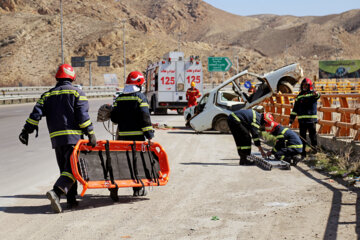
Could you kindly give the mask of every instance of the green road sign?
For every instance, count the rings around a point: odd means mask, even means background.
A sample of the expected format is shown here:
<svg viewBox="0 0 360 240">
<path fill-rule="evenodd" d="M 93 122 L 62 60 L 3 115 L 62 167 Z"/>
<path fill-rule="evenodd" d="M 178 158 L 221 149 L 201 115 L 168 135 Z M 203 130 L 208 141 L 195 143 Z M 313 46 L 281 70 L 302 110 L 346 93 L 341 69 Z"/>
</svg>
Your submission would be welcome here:
<svg viewBox="0 0 360 240">
<path fill-rule="evenodd" d="M 224 72 L 229 70 L 232 65 L 232 64 L 228 57 L 208 57 L 208 71 L 211 72 Z"/>
</svg>

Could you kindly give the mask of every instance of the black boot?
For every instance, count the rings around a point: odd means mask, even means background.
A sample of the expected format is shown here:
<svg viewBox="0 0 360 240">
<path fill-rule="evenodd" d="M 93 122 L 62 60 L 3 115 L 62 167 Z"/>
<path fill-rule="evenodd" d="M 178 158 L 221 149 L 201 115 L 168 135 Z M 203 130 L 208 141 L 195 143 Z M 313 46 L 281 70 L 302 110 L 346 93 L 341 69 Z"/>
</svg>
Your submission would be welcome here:
<svg viewBox="0 0 360 240">
<path fill-rule="evenodd" d="M 67 209 L 69 209 L 76 208 L 79 204 L 77 200 L 76 201 L 76 196 L 70 195 L 72 196 L 68 196 L 67 194 Z"/>
<path fill-rule="evenodd" d="M 145 196 L 147 195 L 147 191 L 146 191 L 145 187 L 134 187 L 133 190 L 133 196 Z"/>
<path fill-rule="evenodd" d="M 246 165 L 247 161 L 246 157 L 240 157 L 239 165 Z"/>
<path fill-rule="evenodd" d="M 114 202 L 118 202 L 119 201 L 118 194 L 118 188 L 109 188 L 110 193 L 110 197 Z"/>
</svg>

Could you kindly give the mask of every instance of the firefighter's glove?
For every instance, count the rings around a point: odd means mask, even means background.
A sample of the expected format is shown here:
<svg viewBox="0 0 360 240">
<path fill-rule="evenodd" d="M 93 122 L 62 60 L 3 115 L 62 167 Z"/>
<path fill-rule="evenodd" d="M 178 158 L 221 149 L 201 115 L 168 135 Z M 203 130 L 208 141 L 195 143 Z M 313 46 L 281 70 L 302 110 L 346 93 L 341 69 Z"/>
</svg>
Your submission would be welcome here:
<svg viewBox="0 0 360 240">
<path fill-rule="evenodd" d="M 19 136 L 19 138 L 20 142 L 26 145 L 28 145 L 29 133 L 28 134 L 27 130 L 23 129 Z"/>
<path fill-rule="evenodd" d="M 269 150 L 266 154 L 267 157 L 270 157 L 272 154 L 271 150 L 270 152 Z"/>
<path fill-rule="evenodd" d="M 97 141 L 95 135 L 96 134 L 92 134 L 88 135 L 89 140 L 89 144 L 91 147 L 95 147 L 97 145 Z"/>
</svg>

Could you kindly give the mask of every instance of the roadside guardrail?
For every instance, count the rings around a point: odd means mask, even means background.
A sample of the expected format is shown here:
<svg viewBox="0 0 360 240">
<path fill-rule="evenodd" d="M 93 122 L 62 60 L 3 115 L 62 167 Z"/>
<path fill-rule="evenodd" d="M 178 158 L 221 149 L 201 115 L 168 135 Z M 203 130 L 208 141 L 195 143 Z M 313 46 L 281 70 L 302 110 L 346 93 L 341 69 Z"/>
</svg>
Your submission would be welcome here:
<svg viewBox="0 0 360 240">
<path fill-rule="evenodd" d="M 40 87 L 18 87 L 0 88 L 0 104 L 14 104 L 21 103 L 36 102 L 40 97 L 42 93 L 52 88 L 54 86 L 42 86 Z M 108 97 L 112 96 L 116 92 L 118 88 L 114 87 L 104 86 L 92 86 L 94 87 L 83 86 L 82 89 L 85 93 L 88 98 L 93 98 Z"/>
</svg>

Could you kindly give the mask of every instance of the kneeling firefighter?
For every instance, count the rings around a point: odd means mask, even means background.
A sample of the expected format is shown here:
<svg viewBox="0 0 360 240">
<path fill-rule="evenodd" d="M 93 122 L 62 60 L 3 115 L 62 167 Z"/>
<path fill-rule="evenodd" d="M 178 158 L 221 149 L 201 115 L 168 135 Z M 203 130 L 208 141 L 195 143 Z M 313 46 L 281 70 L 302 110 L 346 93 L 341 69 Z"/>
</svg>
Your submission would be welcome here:
<svg viewBox="0 0 360 240">
<path fill-rule="evenodd" d="M 137 71 L 133 71 L 128 75 L 123 92 L 117 97 L 113 105 L 111 113 L 111 121 L 118 124 L 117 135 L 116 140 L 139 141 L 145 141 L 146 139 L 151 140 L 154 136 L 154 131 L 151 122 L 148 102 L 145 95 L 141 91 L 141 86 L 145 83 L 145 79 L 142 73 Z M 133 196 L 144 196 L 147 194 L 144 187 L 133 187 Z M 112 188 L 110 195 L 112 199 L 116 201 L 118 198 L 116 188 Z"/>
<path fill-rule="evenodd" d="M 283 127 L 282 125 L 274 121 L 273 116 L 269 113 L 265 113 L 264 115 L 265 127 L 265 131 L 275 136 L 277 140 L 275 145 L 272 150 L 267 152 L 267 156 L 271 156 L 273 153 L 277 160 L 282 160 L 286 161 L 295 165 L 301 159 L 293 158 L 297 155 L 301 154 L 303 150 L 303 146 L 302 142 L 299 137 L 295 132 L 288 128 Z M 290 161 L 293 160 L 293 162 Z"/>
<path fill-rule="evenodd" d="M 265 153 L 261 146 L 260 142 L 259 131 L 260 126 L 263 125 L 263 114 L 258 112 L 263 112 L 263 108 L 260 107 L 256 108 L 256 111 L 252 109 L 240 110 L 236 111 L 232 113 L 228 116 L 228 124 L 235 141 L 237 148 L 238 153 L 240 157 L 239 165 L 247 165 L 252 163 L 246 158 L 251 154 L 251 136 L 253 140 L 256 147 L 257 146 L 262 156 L 265 156 Z"/>
<path fill-rule="evenodd" d="M 51 202 L 51 206 L 56 213 L 62 212 L 62 208 L 60 204 L 60 197 L 65 194 L 67 198 L 67 205 L 69 209 L 78 205 L 76 200 L 77 190 L 77 182 L 73 175 L 70 162 L 70 157 L 76 143 L 81 139 L 83 134 L 88 135 L 91 146 L 95 147 L 96 143 L 96 138 L 93 130 L 93 126 L 88 113 L 89 107 L 88 100 L 82 90 L 71 85 L 76 77 L 75 73 L 72 67 L 67 64 L 60 65 L 55 76 L 57 83 L 55 87 L 46 92 L 41 95 L 28 119 L 27 119 L 22 131 L 19 136 L 20 141 L 24 144 L 28 145 L 29 134 L 33 133 L 35 129 L 38 132 L 38 124 L 42 117 L 45 115 L 51 140 L 52 148 L 54 148 L 60 172 L 60 176 L 55 183 L 52 190 L 48 191 L 46 195 Z"/>
</svg>

